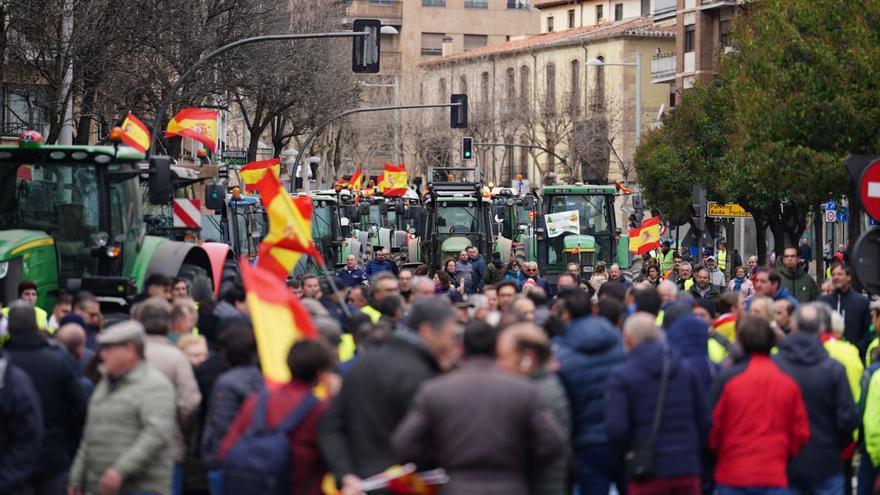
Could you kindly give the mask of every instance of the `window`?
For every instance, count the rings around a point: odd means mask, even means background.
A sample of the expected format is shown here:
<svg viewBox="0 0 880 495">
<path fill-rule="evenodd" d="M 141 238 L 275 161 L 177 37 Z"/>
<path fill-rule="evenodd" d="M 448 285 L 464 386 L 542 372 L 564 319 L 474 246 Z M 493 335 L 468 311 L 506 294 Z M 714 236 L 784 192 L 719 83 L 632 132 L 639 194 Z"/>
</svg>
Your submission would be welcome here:
<svg viewBox="0 0 880 495">
<path fill-rule="evenodd" d="M 596 23 L 598 23 L 602 21 L 604 16 L 603 9 L 604 5 L 596 5 Z"/>
<path fill-rule="evenodd" d="M 690 25 L 685 27 L 684 48 L 684 53 L 689 53 L 694 51 L 695 39 L 695 25 Z"/>
<path fill-rule="evenodd" d="M 720 37 L 720 42 L 722 49 L 725 47 L 731 46 L 731 41 L 732 19 L 725 19 L 720 21 L 719 25 Z"/>
<path fill-rule="evenodd" d="M 480 101 L 485 102 L 489 101 L 489 72 L 484 72 L 481 74 L 480 93 L 481 98 Z"/>
<path fill-rule="evenodd" d="M 464 0 L 464 8 L 475 8 L 488 9 L 488 0 Z"/>
<path fill-rule="evenodd" d="M 575 9 L 568 10 L 568 28 L 570 29 L 575 27 L 575 11 Z"/>
<path fill-rule="evenodd" d="M 545 109 L 548 114 L 554 114 L 556 110 L 556 83 L 555 64 L 549 63 L 546 67 L 546 80 Z"/>
<path fill-rule="evenodd" d="M 621 3 L 617 3 L 619 4 L 615 4 L 614 19 L 616 21 L 623 19 L 623 4 Z"/>
<path fill-rule="evenodd" d="M 515 75 L 515 69 L 511 67 L 506 70 L 507 80 L 506 92 L 506 96 L 508 101 L 508 105 L 513 106 L 513 102 L 516 98 Z"/>
<path fill-rule="evenodd" d="M 465 75 L 461 75 L 460 77 L 459 84 L 459 92 L 462 94 L 468 94 L 467 79 Z"/>
<path fill-rule="evenodd" d="M 445 0 L 422 0 L 422 6 L 425 7 L 445 7 Z"/>
<path fill-rule="evenodd" d="M 507 0 L 507 9 L 524 10 L 529 10 L 529 0 Z"/>
<path fill-rule="evenodd" d="M 45 94 L 43 88 L 32 86 L 30 87 L 3 87 L 2 92 L 3 105 L 2 112 L 2 119 L 3 127 L 1 132 L 5 135 L 16 135 L 27 129 L 31 129 L 43 133 L 45 123 L 43 105 Z"/>
<path fill-rule="evenodd" d="M 569 102 L 571 113 L 574 115 L 579 115 L 580 111 L 580 65 L 578 60 L 571 61 L 570 76 L 570 90 L 571 90 Z"/>
<path fill-rule="evenodd" d="M 487 44 L 487 35 L 472 35 L 464 34 L 464 51 L 466 51 L 478 48 L 485 47 Z"/>
<path fill-rule="evenodd" d="M 546 21 L 547 27 L 547 32 L 553 32 L 554 30 L 554 20 L 553 16 L 549 16 Z"/>
<path fill-rule="evenodd" d="M 442 55 L 442 49 L 444 34 L 440 33 L 421 33 L 421 54 L 427 56 L 435 56 Z"/>
<path fill-rule="evenodd" d="M 521 109 L 526 112 L 530 106 L 530 84 L 529 86 L 530 72 L 529 67 L 524 65 L 520 70 L 520 97 Z"/>
<path fill-rule="evenodd" d="M 650 9 L 651 0 L 641 0 L 641 16 L 647 16 L 651 14 Z"/>
</svg>

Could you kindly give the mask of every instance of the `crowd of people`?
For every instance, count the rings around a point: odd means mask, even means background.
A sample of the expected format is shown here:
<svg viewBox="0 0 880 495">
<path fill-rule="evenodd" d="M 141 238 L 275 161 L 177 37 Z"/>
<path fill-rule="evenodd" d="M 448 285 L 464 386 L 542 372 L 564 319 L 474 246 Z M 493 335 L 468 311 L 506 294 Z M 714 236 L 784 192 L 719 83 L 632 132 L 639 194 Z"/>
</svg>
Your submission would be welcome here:
<svg viewBox="0 0 880 495">
<path fill-rule="evenodd" d="M 153 274 L 127 316 L 105 315 L 92 294 L 59 295 L 51 314 L 36 311 L 37 287 L 22 281 L 18 299 L 5 310 L 0 357 L 0 494 L 110 494 L 256 493 L 257 486 L 292 495 L 359 494 L 369 488 L 366 480 L 394 466 L 413 462 L 419 471 L 441 468 L 447 473 L 439 490 L 445 494 L 697 494 L 873 494 L 880 490 L 880 385 L 878 340 L 873 331 L 880 323 L 880 306 L 854 289 L 851 268 L 842 261 L 831 267 L 831 288 L 820 291 L 805 267 L 802 249 L 787 248 L 776 269 L 723 254 L 733 276 L 726 280 L 720 251 L 686 262 L 666 242 L 631 278 L 617 265 L 597 265 L 588 279 L 574 263 L 551 285 L 533 261 L 513 260 L 504 265 L 497 253 L 488 260 L 471 246 L 432 272 L 428 266 L 402 270 L 383 249 L 364 267 L 351 255 L 332 281 L 308 274 L 287 280 L 287 288 L 308 312 L 319 338 L 297 341 L 288 352 L 289 382 L 268 388 L 261 373 L 244 287 L 232 287 L 215 300 L 210 285 Z"/>
</svg>

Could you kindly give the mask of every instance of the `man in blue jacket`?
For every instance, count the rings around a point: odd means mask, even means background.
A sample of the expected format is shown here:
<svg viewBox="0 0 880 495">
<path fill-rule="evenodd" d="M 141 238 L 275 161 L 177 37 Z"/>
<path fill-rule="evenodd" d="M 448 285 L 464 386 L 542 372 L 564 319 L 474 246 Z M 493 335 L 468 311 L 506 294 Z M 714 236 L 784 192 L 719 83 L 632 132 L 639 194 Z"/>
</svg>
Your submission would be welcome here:
<svg viewBox="0 0 880 495">
<path fill-rule="evenodd" d="M 485 260 L 481 257 L 477 248 L 473 246 L 468 246 L 466 249 L 469 259 L 472 265 L 472 282 L 475 292 L 482 292 L 485 282 L 487 270 L 487 266 Z"/>
<path fill-rule="evenodd" d="M 388 254 L 382 247 L 377 247 L 374 253 L 374 258 L 366 265 L 365 272 L 368 279 L 372 279 L 377 274 L 384 271 L 391 272 L 396 277 L 398 273 L 397 266 L 392 261 L 387 259 Z"/>
<path fill-rule="evenodd" d="M 336 276 L 343 280 L 346 287 L 354 287 L 363 285 L 367 278 L 365 271 L 358 266 L 356 256 L 353 254 L 349 254 L 346 259 L 346 265 L 337 272 Z"/>
<path fill-rule="evenodd" d="M 25 491 L 28 480 L 39 459 L 43 436 L 43 425 L 41 401 L 30 377 L 23 371 L 11 363 L 9 358 L 0 347 L 0 495 L 13 494 Z"/>
<path fill-rule="evenodd" d="M 568 396 L 572 411 L 572 437 L 576 463 L 579 489 L 582 494 L 607 493 L 612 482 L 617 486 L 618 492 L 625 493 L 625 478 L 620 456 L 612 455 L 605 425 L 607 379 L 611 369 L 625 359 L 622 341 L 618 331 L 603 317 L 592 316 L 591 302 L 585 291 L 567 291 L 558 297 L 565 303 L 565 310 L 571 318 L 570 323 L 564 334 L 554 338 L 560 367 L 558 374 Z"/>
<path fill-rule="evenodd" d="M 708 407 L 695 374 L 690 367 L 684 364 L 679 353 L 666 347 L 660 340 L 660 331 L 655 325 L 656 316 L 642 312 L 630 316 L 624 325 L 624 340 L 629 353 L 627 360 L 613 369 L 609 375 L 605 425 L 609 441 L 618 453 L 628 452 L 650 437 L 659 396 L 664 360 L 668 362 L 668 377 L 658 430 L 652 445 L 653 461 L 653 474 L 646 479 L 630 480 L 631 486 L 641 493 L 673 493 L 683 495 L 699 495 L 701 491 L 701 468 L 700 453 L 708 434 L 710 421 Z"/>
</svg>

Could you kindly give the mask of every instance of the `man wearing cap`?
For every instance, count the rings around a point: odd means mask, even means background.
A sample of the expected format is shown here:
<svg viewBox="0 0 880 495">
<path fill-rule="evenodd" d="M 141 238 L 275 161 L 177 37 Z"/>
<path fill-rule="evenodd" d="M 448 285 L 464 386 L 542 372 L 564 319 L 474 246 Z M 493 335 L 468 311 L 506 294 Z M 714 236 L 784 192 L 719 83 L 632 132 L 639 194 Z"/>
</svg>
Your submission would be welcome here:
<svg viewBox="0 0 880 495">
<path fill-rule="evenodd" d="M 714 256 L 708 256 L 706 260 L 706 267 L 709 272 L 711 285 L 720 291 L 721 290 L 726 287 L 725 278 L 723 271 L 718 266 Z"/>
<path fill-rule="evenodd" d="M 661 244 L 660 252 L 658 258 L 661 265 L 661 272 L 666 273 L 672 270 L 674 265 L 674 252 L 671 248 L 671 244 L 669 240 L 664 240 Z"/>
<path fill-rule="evenodd" d="M 142 325 L 134 321 L 127 321 L 109 327 L 97 337 L 100 357 L 104 366 L 104 373 L 91 398 L 84 435 L 74 461 L 69 480 L 70 493 L 77 495 L 85 493 L 168 493 L 172 481 L 173 441 L 175 426 L 175 393 L 173 385 L 163 374 L 144 361 L 145 333 Z"/>
</svg>

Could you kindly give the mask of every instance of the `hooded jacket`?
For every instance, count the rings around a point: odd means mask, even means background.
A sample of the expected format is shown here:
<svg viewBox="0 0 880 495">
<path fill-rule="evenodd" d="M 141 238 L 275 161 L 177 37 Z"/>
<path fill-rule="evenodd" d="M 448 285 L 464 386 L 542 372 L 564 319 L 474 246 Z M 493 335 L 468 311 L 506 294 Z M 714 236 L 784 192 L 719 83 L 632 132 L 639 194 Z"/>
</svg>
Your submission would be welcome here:
<svg viewBox="0 0 880 495">
<path fill-rule="evenodd" d="M 784 372 L 797 381 L 801 389 L 810 424 L 810 439 L 799 454 L 788 465 L 789 480 L 807 482 L 820 481 L 842 473 L 843 465 L 840 461 L 840 454 L 844 447 L 851 442 L 853 433 L 858 424 L 858 411 L 843 366 L 829 356 L 817 336 L 795 331 L 783 341 L 774 360 Z"/>
<path fill-rule="evenodd" d="M 694 374 L 700 389 L 702 398 L 707 399 L 713 381 L 720 371 L 720 367 L 709 359 L 708 352 L 708 344 L 709 328 L 705 321 L 693 316 L 687 315 L 676 320 L 669 328 L 666 335 L 669 346 L 678 351 L 683 365 L 689 367 Z"/>
<path fill-rule="evenodd" d="M 857 292 L 851 287 L 845 292 L 837 290 L 821 297 L 819 301 L 829 304 L 833 310 L 837 311 L 843 315 L 845 323 L 844 338 L 859 348 L 860 354 L 864 355 L 868 345 L 869 331 L 871 321 L 868 298 Z"/>
<path fill-rule="evenodd" d="M 684 364 L 677 350 L 669 350 L 670 371 L 659 429 L 653 445 L 655 477 L 661 478 L 695 476 L 701 473 L 700 452 L 709 431 L 709 417 L 707 403 L 696 376 L 688 365 Z M 664 350 L 662 345 L 656 342 L 645 342 L 633 348 L 626 361 L 613 369 L 609 375 L 606 409 L 606 429 L 609 441 L 623 452 L 630 450 L 637 442 L 647 440 L 651 431 L 659 393 Z"/>
<path fill-rule="evenodd" d="M 816 300 L 819 296 L 818 286 L 811 276 L 799 268 L 792 271 L 783 266 L 778 269 L 782 282 L 781 287 L 785 289 L 801 303 L 804 303 Z"/>
<path fill-rule="evenodd" d="M 619 332 L 603 317 L 587 316 L 572 321 L 564 335 L 554 338 L 554 344 L 558 347 L 556 357 L 560 364 L 558 374 L 568 396 L 572 411 L 572 439 L 576 450 L 588 446 L 607 443 L 607 436 L 605 426 L 605 399 L 608 375 L 613 367 L 625 360 L 622 342 Z"/>
</svg>

